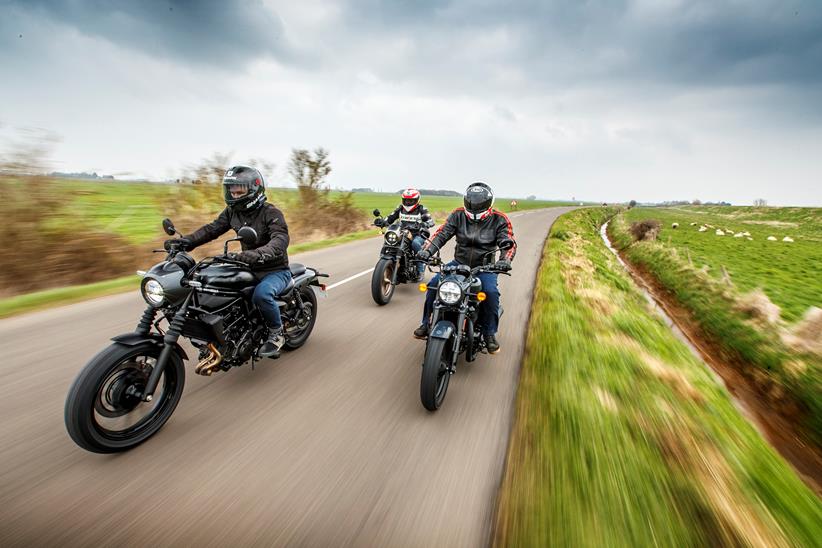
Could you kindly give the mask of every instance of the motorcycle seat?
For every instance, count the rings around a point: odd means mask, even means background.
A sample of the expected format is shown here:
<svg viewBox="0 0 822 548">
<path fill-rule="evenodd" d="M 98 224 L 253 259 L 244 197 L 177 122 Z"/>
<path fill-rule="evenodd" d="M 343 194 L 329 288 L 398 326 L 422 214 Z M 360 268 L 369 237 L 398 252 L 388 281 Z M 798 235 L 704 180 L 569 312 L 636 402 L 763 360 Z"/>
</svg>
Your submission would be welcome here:
<svg viewBox="0 0 822 548">
<path fill-rule="evenodd" d="M 295 277 L 299 276 L 305 273 L 306 269 L 305 265 L 300 264 L 296 263 L 291 263 L 289 266 L 292 276 Z"/>
</svg>

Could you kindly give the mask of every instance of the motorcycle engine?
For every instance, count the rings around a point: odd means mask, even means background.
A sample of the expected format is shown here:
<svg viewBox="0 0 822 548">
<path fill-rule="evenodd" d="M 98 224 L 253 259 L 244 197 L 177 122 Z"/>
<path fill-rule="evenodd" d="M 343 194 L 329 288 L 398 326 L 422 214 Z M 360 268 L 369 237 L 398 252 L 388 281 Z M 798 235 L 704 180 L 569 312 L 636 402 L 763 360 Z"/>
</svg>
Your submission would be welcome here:
<svg viewBox="0 0 822 548">
<path fill-rule="evenodd" d="M 244 363 L 251 358 L 254 348 L 253 336 L 254 326 L 250 320 L 246 317 L 243 306 L 238 303 L 223 317 L 224 335 L 226 342 L 219 350 L 223 355 L 223 362 L 224 368 Z"/>
</svg>

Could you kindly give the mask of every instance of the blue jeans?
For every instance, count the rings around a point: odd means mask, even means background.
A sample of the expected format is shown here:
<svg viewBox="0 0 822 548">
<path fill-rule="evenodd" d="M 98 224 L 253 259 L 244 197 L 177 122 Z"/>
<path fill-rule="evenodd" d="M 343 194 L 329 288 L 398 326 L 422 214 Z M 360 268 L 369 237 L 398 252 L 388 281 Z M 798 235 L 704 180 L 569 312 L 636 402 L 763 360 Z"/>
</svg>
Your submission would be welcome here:
<svg viewBox="0 0 822 548">
<path fill-rule="evenodd" d="M 486 293 L 486 300 L 479 305 L 478 324 L 483 335 L 495 335 L 498 329 L 499 321 L 499 310 L 500 294 L 498 286 L 498 273 L 481 273 L 476 276 L 482 282 L 482 291 Z M 436 274 L 427 285 L 430 289 L 427 293 L 421 325 L 428 326 L 436 296 L 436 292 L 440 279 L 440 274 Z M 448 265 L 460 264 L 456 261 L 450 261 Z"/>
<path fill-rule="evenodd" d="M 256 287 L 253 294 L 252 301 L 262 314 L 270 328 L 279 329 L 282 325 L 281 315 L 276 300 L 289 284 L 292 279 L 290 269 L 272 272 L 264 276 Z"/>
<path fill-rule="evenodd" d="M 421 250 L 426 240 L 422 236 L 418 235 L 412 239 L 411 244 L 412 249 L 415 253 Z M 419 273 L 424 273 L 425 269 L 425 263 L 421 262 L 417 262 L 417 269 Z"/>
</svg>

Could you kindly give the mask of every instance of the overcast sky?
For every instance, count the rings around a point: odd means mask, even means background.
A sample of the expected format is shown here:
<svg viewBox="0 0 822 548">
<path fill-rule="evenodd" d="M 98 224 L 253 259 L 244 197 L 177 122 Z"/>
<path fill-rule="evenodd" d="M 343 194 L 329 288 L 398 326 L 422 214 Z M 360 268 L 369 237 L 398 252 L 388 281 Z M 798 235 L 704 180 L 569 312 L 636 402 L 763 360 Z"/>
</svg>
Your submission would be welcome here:
<svg viewBox="0 0 822 548">
<path fill-rule="evenodd" d="M 744 205 L 762 197 L 772 204 L 822 205 L 822 0 L 582 0 L 542 1 L 468 0 L 258 1 L 0 0 L 0 131 L 8 137 L 18 127 L 49 129 L 62 138 L 53 155 L 57 169 L 171 178 L 213 152 L 232 152 L 236 163 L 260 156 L 278 164 L 268 181 L 279 186 L 287 182 L 285 167 L 290 149 L 323 146 L 331 151 L 333 186 L 395 190 L 405 186 L 462 190 L 473 180 L 487 181 L 501 195 L 614 201 L 684 199 L 725 200 Z"/>
</svg>

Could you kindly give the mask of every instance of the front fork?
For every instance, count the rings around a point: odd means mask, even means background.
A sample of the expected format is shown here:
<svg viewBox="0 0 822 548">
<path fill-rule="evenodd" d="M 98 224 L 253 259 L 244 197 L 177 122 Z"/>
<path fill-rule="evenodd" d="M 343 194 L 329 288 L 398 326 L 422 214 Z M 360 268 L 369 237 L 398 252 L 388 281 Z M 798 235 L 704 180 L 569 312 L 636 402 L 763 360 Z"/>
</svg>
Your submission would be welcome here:
<svg viewBox="0 0 822 548">
<path fill-rule="evenodd" d="M 464 334 L 463 324 L 466 316 L 465 312 L 460 312 L 457 319 L 457 323 L 455 324 L 456 330 L 453 334 L 449 368 L 449 373 L 453 375 L 456 371 L 456 366 L 460 352 L 460 342 Z M 429 324 L 432 330 L 434 325 L 436 325 L 440 318 L 440 309 L 435 308 Z"/>
<path fill-rule="evenodd" d="M 163 338 L 164 345 L 146 384 L 145 390 L 141 396 L 141 399 L 146 402 L 152 401 L 154 391 L 156 390 L 160 377 L 171 355 L 175 350 L 179 338 L 186 320 L 187 310 L 193 294 L 192 291 L 186 298 L 173 317 Z M 138 327 L 138 331 L 144 322 L 141 318 L 141 322 Z M 143 318 L 144 320 L 148 312 L 147 310 Z"/>
</svg>

